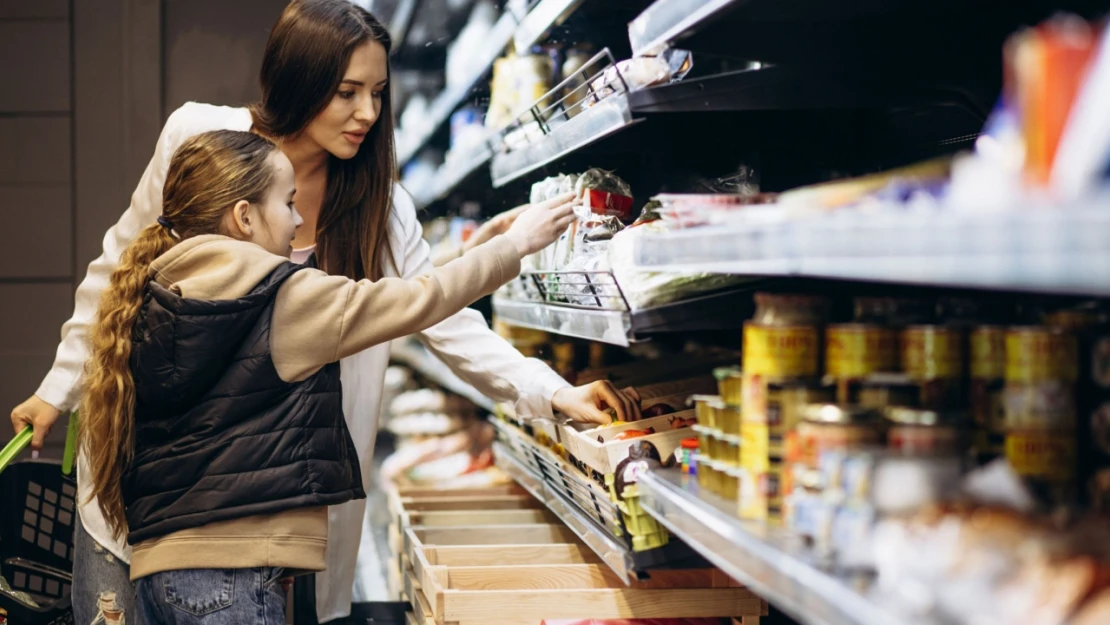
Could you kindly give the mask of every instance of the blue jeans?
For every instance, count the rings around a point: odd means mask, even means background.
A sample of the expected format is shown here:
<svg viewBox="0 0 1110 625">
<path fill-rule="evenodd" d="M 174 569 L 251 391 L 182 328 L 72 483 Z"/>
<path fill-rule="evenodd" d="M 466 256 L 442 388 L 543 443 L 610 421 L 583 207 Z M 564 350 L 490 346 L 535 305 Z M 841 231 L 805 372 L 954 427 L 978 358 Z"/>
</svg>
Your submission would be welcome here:
<svg viewBox="0 0 1110 625">
<path fill-rule="evenodd" d="M 285 625 L 285 597 L 279 581 L 283 574 L 282 568 L 266 567 L 262 568 L 221 570 L 215 569 L 181 570 L 158 573 L 140 579 L 136 584 L 138 610 L 145 625 Z"/>
<path fill-rule="evenodd" d="M 129 566 L 111 554 L 85 531 L 78 516 L 78 520 L 74 534 L 73 580 L 71 594 L 75 622 L 79 625 L 87 625 L 94 620 L 98 612 L 98 597 L 101 593 L 110 591 L 116 593 L 117 605 L 124 610 L 127 625 L 142 625 L 143 621 L 137 614 L 134 589 L 129 577 Z"/>
</svg>

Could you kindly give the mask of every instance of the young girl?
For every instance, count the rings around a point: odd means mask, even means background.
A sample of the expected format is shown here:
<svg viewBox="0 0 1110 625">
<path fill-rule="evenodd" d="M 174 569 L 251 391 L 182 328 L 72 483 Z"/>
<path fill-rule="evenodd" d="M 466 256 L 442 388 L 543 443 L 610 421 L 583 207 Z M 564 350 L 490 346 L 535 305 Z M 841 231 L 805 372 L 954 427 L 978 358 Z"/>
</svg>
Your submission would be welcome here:
<svg viewBox="0 0 1110 625">
<path fill-rule="evenodd" d="M 163 190 L 162 215 L 127 248 L 104 293 L 91 338 L 81 425 L 82 449 L 91 472 L 92 492 L 115 536 L 128 533 L 140 618 L 146 625 L 284 623 L 284 599 L 276 582 L 282 574 L 324 570 L 329 506 L 364 497 L 359 458 L 343 418 L 338 362 L 343 357 L 435 324 L 518 275 L 520 258 L 551 243 L 573 217 L 569 206 L 537 206 L 524 212 L 506 232 L 442 267 L 416 279 L 351 280 L 292 263 L 288 259 L 300 217 L 293 205 L 294 177 L 291 163 L 269 140 L 247 132 L 213 131 L 188 139 L 171 160 Z"/>
</svg>

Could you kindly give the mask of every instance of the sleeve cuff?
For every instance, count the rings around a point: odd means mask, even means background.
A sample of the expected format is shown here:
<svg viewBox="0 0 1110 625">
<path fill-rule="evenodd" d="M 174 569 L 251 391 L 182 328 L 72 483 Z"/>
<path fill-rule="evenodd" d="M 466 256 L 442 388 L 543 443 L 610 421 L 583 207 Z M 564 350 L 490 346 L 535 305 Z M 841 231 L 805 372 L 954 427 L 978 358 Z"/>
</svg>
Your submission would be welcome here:
<svg viewBox="0 0 1110 625">
<path fill-rule="evenodd" d="M 77 377 L 61 369 L 52 369 L 47 375 L 36 391 L 35 396 L 62 412 L 72 411 L 76 408 L 80 397 L 80 392 Z"/>
<path fill-rule="evenodd" d="M 554 419 L 551 399 L 558 390 L 573 387 L 560 377 L 552 373 L 535 381 L 537 387 L 527 392 L 520 393 L 514 407 L 517 417 L 525 421 L 530 421 L 534 419 Z"/>
</svg>

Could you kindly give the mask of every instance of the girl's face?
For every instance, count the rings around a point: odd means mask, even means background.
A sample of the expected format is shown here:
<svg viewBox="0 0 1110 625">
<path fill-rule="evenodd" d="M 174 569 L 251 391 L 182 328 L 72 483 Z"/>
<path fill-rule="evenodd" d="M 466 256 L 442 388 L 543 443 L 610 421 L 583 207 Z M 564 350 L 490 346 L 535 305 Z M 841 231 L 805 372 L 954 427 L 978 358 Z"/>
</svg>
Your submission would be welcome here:
<svg viewBox="0 0 1110 625">
<path fill-rule="evenodd" d="M 304 135 L 322 149 L 340 159 L 349 159 L 355 156 L 370 130 L 378 119 L 381 109 L 383 92 L 388 88 L 388 59 L 385 47 L 375 41 L 368 41 L 354 49 L 342 81 L 328 105 L 305 128 Z"/>
<path fill-rule="evenodd" d="M 276 149 L 269 158 L 270 165 L 274 171 L 273 183 L 262 203 L 252 204 L 242 200 L 233 208 L 231 230 L 239 233 L 239 238 L 250 241 L 277 255 L 289 257 L 292 251 L 292 242 L 297 228 L 304 222 L 292 203 L 295 190 L 295 181 L 293 167 L 288 158 Z"/>
</svg>

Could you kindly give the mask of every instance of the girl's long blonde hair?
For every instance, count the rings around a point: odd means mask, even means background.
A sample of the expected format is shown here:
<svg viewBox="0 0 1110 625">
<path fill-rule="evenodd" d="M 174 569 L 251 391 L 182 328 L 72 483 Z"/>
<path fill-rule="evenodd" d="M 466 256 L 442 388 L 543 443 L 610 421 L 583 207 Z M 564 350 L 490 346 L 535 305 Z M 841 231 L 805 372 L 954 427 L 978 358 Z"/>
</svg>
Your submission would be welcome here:
<svg viewBox="0 0 1110 625">
<path fill-rule="evenodd" d="M 268 160 L 277 148 L 271 141 L 249 132 L 215 131 L 193 136 L 178 149 L 170 162 L 163 189 L 162 216 L 172 229 L 158 222 L 144 229 L 123 254 L 100 301 L 98 314 L 89 336 L 91 352 L 85 368 L 86 387 L 81 407 L 80 440 L 93 486 L 87 500 L 95 497 L 116 539 L 125 534 L 127 526 L 120 478 L 133 458 L 135 387 L 130 367 L 133 328 L 141 308 L 152 262 L 179 242 L 198 235 L 226 233 L 225 224 L 230 210 L 240 199 L 253 203 L 263 203 L 273 181 L 273 166 Z"/>
</svg>

